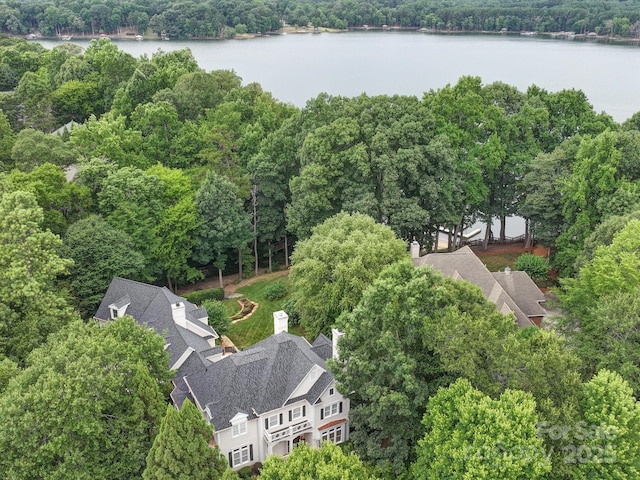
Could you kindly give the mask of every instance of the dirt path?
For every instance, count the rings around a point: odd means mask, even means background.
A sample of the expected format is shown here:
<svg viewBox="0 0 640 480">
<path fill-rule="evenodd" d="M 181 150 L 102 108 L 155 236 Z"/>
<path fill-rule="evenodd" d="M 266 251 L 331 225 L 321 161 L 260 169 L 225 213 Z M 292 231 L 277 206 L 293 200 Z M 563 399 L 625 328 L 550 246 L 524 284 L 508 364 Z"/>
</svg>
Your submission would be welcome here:
<svg viewBox="0 0 640 480">
<path fill-rule="evenodd" d="M 260 280 L 272 279 L 288 275 L 289 271 L 287 270 L 281 270 L 283 271 L 269 272 L 264 271 L 258 275 L 238 282 L 240 276 L 236 274 L 223 277 L 225 296 L 236 292 L 236 290 L 245 286 L 250 285 Z M 185 286 L 179 289 L 179 295 L 182 295 L 190 293 L 194 291 L 219 287 L 219 282 L 218 278 L 211 278 L 194 284 Z"/>
<path fill-rule="evenodd" d="M 532 248 L 525 248 L 523 243 L 513 243 L 511 244 L 490 244 L 487 250 L 483 251 L 480 247 L 473 247 L 473 250 L 480 259 L 484 256 L 498 255 L 506 253 L 532 253 L 538 256 L 547 257 L 547 248 L 541 245 L 536 245 Z M 269 272 L 264 268 L 259 275 L 239 281 L 239 274 L 234 274 L 223 277 L 225 296 L 235 293 L 238 289 L 264 279 L 272 279 L 288 275 L 289 270 L 284 270 L 273 272 Z M 179 288 L 179 295 L 187 294 L 199 290 L 219 287 L 219 282 L 218 278 L 210 278 L 194 284 L 184 286 Z"/>
</svg>

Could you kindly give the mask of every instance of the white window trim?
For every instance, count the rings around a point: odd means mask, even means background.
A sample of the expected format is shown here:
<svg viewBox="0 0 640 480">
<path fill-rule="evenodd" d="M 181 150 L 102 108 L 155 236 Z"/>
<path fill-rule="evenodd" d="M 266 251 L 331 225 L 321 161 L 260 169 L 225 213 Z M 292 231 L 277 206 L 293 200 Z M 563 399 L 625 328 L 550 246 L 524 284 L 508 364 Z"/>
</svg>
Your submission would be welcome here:
<svg viewBox="0 0 640 480">
<path fill-rule="evenodd" d="M 330 441 L 337 444 L 343 442 L 345 437 L 344 436 L 344 424 L 341 424 L 334 427 L 324 430 L 321 434 L 321 441 Z M 336 440 L 339 434 L 339 440 Z M 333 436 L 333 440 L 329 437 Z"/>
<path fill-rule="evenodd" d="M 337 415 L 339 412 L 339 402 L 337 402 L 324 407 L 323 418 L 328 418 Z"/>
<path fill-rule="evenodd" d="M 246 445 L 235 449 L 232 452 L 232 459 L 233 463 L 232 467 L 234 468 L 238 466 L 246 464 L 250 462 L 250 445 Z M 243 462 L 243 456 L 244 458 L 246 454 L 246 458 Z"/>
<path fill-rule="evenodd" d="M 292 409 L 292 420 L 296 420 L 302 417 L 302 410 L 303 412 L 302 406 L 297 406 Z"/>
<path fill-rule="evenodd" d="M 332 386 L 329 390 L 329 396 L 333 396 L 335 394 L 335 390 Z"/>
<path fill-rule="evenodd" d="M 268 428 L 270 429 L 279 425 L 280 425 L 279 420 L 279 414 L 275 414 L 268 417 Z"/>
<path fill-rule="evenodd" d="M 247 422 L 248 421 L 244 420 L 239 422 L 232 425 L 232 437 L 238 437 L 243 435 L 247 433 Z"/>
</svg>

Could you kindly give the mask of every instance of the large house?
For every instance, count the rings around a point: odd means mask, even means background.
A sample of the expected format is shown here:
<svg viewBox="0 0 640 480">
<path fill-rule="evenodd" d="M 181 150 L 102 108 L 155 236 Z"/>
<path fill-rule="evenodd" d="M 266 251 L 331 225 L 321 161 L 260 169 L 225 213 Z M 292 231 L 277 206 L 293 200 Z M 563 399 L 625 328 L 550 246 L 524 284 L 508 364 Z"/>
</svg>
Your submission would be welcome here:
<svg viewBox="0 0 640 480">
<path fill-rule="evenodd" d="M 524 327 L 541 324 L 547 314 L 542 305 L 545 300 L 544 295 L 531 279 L 526 272 L 518 271 L 490 272 L 482 262 L 467 245 L 454 252 L 428 254 L 423 256 L 419 255 L 420 248 L 416 241 L 411 244 L 411 252 L 412 260 L 415 266 L 429 265 L 443 274 L 456 280 L 465 280 L 480 287 L 486 298 L 497 306 L 499 311 L 505 314 L 513 314 L 519 327 Z"/>
<path fill-rule="evenodd" d="M 317 446 L 324 440 L 340 443 L 348 439 L 349 400 L 337 391 L 333 375 L 328 371 L 325 361 L 337 352 L 338 331 L 334 331 L 332 340 L 321 334 L 312 345 L 301 337 L 288 333 L 288 316 L 284 311 L 274 312 L 274 334 L 241 352 L 228 354 L 215 344 L 218 335 L 207 323 L 206 311 L 174 294 L 167 289 L 114 277 L 95 316 L 101 323 L 128 314 L 164 336 L 170 357 L 171 368 L 177 371 L 171 396 L 176 407 L 180 407 L 186 398 L 191 400 L 215 428 L 214 440 L 235 470 L 265 460 L 270 454 L 287 455 L 297 443 L 302 442 Z"/>
</svg>

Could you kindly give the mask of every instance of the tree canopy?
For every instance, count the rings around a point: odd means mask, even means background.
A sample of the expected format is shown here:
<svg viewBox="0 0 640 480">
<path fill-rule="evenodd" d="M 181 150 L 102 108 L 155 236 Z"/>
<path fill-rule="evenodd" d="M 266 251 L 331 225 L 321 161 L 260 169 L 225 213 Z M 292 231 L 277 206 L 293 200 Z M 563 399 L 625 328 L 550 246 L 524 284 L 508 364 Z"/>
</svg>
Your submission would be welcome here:
<svg viewBox="0 0 640 480">
<path fill-rule="evenodd" d="M 495 400 L 474 389 L 466 379 L 459 379 L 447 388 L 442 388 L 429 400 L 423 420 L 426 432 L 417 449 L 417 459 L 412 468 L 414 479 L 446 478 L 457 479 L 475 478 L 480 479 L 533 479 L 544 478 L 552 468 L 537 429 L 538 419 L 533 398 L 524 392 L 513 390 L 507 390 Z"/>
<path fill-rule="evenodd" d="M 56 288 L 55 281 L 58 276 L 67 272 L 72 262 L 59 256 L 59 252 L 62 242 L 60 238 L 49 231 L 42 229 L 43 213 L 32 194 L 21 191 L 1 193 L 0 201 L 0 269 L 3 273 L 0 277 L 0 350 L 4 355 L 22 362 L 31 350 L 44 342 L 49 334 L 58 330 L 75 316 L 65 299 Z"/>
<path fill-rule="evenodd" d="M 50 337 L 49 341 L 29 356 L 26 369 L 13 380 L 0 398 L 0 447 L 3 452 L 0 465 L 8 478 L 47 478 L 122 479 L 140 475 L 144 467 L 144 462 L 165 410 L 165 397 L 172 375 L 168 368 L 168 357 L 161 337 L 148 329 L 140 326 L 130 317 L 124 317 L 102 328 L 95 323 L 86 324 L 76 321 Z"/>
<path fill-rule="evenodd" d="M 344 453 L 340 447 L 330 442 L 323 442 L 320 448 L 313 448 L 303 442 L 293 449 L 286 460 L 279 456 L 271 456 L 264 463 L 261 469 L 259 478 L 263 480 L 284 480 L 305 479 L 328 480 L 342 480 L 351 479 L 374 480 L 375 478 L 354 453 Z"/>
<path fill-rule="evenodd" d="M 217 446 L 212 448 L 209 444 L 212 438 L 213 432 L 212 426 L 203 418 L 200 412 L 189 400 L 185 400 L 179 411 L 173 406 L 169 405 L 163 418 L 146 460 L 146 467 L 141 478 L 145 480 L 167 480 L 171 479 L 190 480 L 216 480 L 221 478 L 222 474 L 228 465 L 225 459 L 220 453 Z"/>
<path fill-rule="evenodd" d="M 321 332 L 328 333 L 341 313 L 351 311 L 358 303 L 364 290 L 371 284 L 384 267 L 407 257 L 406 245 L 398 239 L 389 227 L 378 224 L 370 217 L 360 214 L 349 214 L 343 212 L 327 220 L 313 229 L 313 234 L 306 240 L 298 242 L 292 258 L 292 266 L 290 276 L 292 289 L 295 293 L 297 310 L 302 324 L 312 337 Z"/>
<path fill-rule="evenodd" d="M 423 416 L 429 397 L 460 375 L 470 374 L 483 388 L 498 389 L 500 372 L 495 366 L 503 337 L 516 329 L 513 319 L 497 312 L 494 305 L 487 302 L 477 287 L 447 278 L 429 268 L 416 268 L 406 260 L 387 267 L 364 293 L 362 299 L 354 309 L 340 318 L 338 325 L 344 334 L 339 343 L 339 360 L 331 364 L 341 392 L 349 392 L 351 401 L 350 420 L 354 430 L 351 436 L 355 451 L 364 459 L 381 464 L 390 463 L 395 472 L 399 472 L 414 459 L 414 447 L 425 431 L 416 427 L 415 419 Z"/>
</svg>

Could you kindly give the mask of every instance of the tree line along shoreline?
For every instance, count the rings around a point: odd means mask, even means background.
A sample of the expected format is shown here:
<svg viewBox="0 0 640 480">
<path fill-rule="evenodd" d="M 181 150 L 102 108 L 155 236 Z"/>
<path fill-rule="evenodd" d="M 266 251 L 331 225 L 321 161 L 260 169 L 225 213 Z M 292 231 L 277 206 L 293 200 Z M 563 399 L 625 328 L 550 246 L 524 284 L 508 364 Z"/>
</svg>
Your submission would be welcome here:
<svg viewBox="0 0 640 480">
<path fill-rule="evenodd" d="M 0 32 L 15 35 L 28 35 L 37 32 L 44 36 L 51 37 L 88 34 L 92 36 L 113 34 L 125 29 L 143 35 L 149 32 L 163 38 L 193 39 L 202 38 L 231 38 L 235 36 L 279 31 L 284 25 L 342 30 L 353 28 L 422 28 L 437 31 L 472 32 L 572 32 L 577 35 L 595 35 L 605 37 L 640 38 L 640 17 L 637 0 L 626 2 L 608 1 L 602 2 L 588 1 L 538 2 L 524 6 L 518 2 L 507 0 L 488 2 L 469 0 L 452 2 L 400 1 L 392 4 L 382 1 L 359 3 L 353 1 L 337 2 L 329 1 L 311 2 L 303 0 L 280 2 L 260 0 L 248 0 L 230 3 L 222 0 L 175 2 L 168 1 L 119 3 L 112 0 L 93 2 L 77 0 L 72 2 L 34 2 L 22 3 L 7 1 L 0 3 Z"/>
<path fill-rule="evenodd" d="M 197 281 L 204 266 L 221 274 L 235 269 L 240 277 L 266 264 L 277 270 L 279 244 L 288 252 L 295 242 L 290 279 L 293 300 L 282 307 L 310 333 L 339 327 L 346 334 L 340 345 L 343 358 L 330 365 L 342 390 L 352 395 L 353 460 L 362 479 L 360 460 L 375 478 L 435 478 L 466 473 L 478 478 L 635 478 L 640 470 L 640 391 L 638 353 L 640 325 L 640 111 L 621 124 L 605 113 L 596 113 L 582 90 L 549 91 L 532 85 L 525 92 L 507 84 L 469 76 L 421 96 L 390 95 L 346 97 L 320 94 L 299 108 L 277 101 L 257 83 L 245 85 L 233 71 L 203 71 L 187 48 L 135 58 L 105 39 L 91 41 L 86 49 L 66 42 L 49 50 L 25 39 L 1 38 L 0 47 L 0 307 L 0 466 L 12 479 L 86 474 L 86 478 L 152 478 L 169 448 L 183 445 L 171 431 L 183 421 L 202 429 L 196 454 L 170 464 L 186 468 L 198 459 L 221 470 L 204 478 L 236 479 L 224 460 L 206 459 L 211 430 L 192 408 L 181 421 L 165 406 L 172 378 L 163 339 L 125 316 L 101 330 L 91 319 L 113 276 L 171 287 Z M 454 232 L 476 220 L 486 221 L 515 214 L 525 217 L 537 241 L 555 247 L 551 261 L 560 273 L 559 297 L 565 316 L 555 329 L 519 328 L 476 288 L 409 263 L 406 244 L 414 239 L 429 249 L 440 226 Z M 597 428 L 604 421 L 618 429 L 607 445 L 619 456 L 606 464 Z M 262 470 L 266 480 L 291 467 L 300 450 L 294 450 L 286 463 Z M 593 435 L 558 439 L 558 426 L 575 433 L 581 423 Z M 512 462 L 523 447 L 539 453 L 533 462 Z M 80 165 L 78 175 L 68 182 L 63 169 L 70 164 Z M 49 133 L 72 120 L 76 125 L 58 136 Z"/>
</svg>

